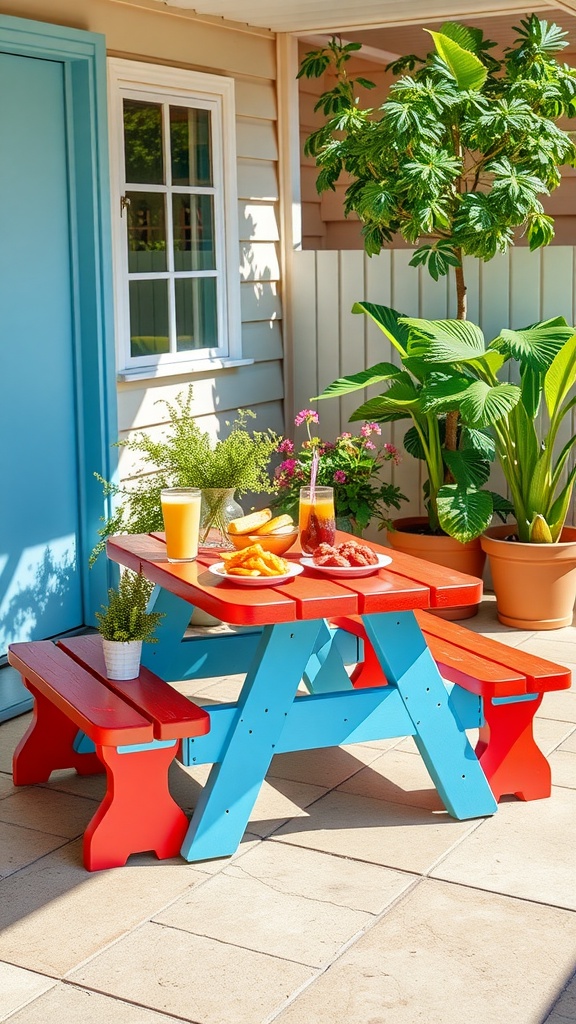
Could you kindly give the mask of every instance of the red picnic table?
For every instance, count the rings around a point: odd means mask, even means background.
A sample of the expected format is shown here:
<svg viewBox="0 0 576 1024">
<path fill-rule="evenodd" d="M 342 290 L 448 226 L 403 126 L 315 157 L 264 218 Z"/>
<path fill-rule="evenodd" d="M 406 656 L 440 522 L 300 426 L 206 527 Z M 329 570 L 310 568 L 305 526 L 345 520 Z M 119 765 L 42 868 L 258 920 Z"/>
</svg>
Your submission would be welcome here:
<svg viewBox="0 0 576 1024">
<path fill-rule="evenodd" d="M 157 585 L 155 609 L 167 613 L 156 645 L 144 645 L 146 665 L 167 681 L 246 671 L 246 677 L 237 702 L 209 706 L 210 732 L 182 742 L 181 759 L 185 764 L 211 763 L 213 767 L 198 801 L 181 852 L 190 862 L 233 854 L 238 846 L 274 754 L 412 734 L 448 812 L 459 820 L 493 814 L 497 804 L 464 729 L 478 722 L 478 706 L 470 722 L 456 712 L 414 613 L 420 609 L 445 609 L 479 602 L 482 592 L 481 580 L 393 551 L 391 564 L 362 579 L 334 579 L 310 569 L 283 584 L 248 587 L 212 574 L 209 567 L 222 558 L 218 553 L 201 552 L 194 563 L 168 563 L 163 534 L 112 537 L 107 543 L 108 558 L 143 574 Z M 354 689 L 344 666 L 345 656 L 327 622 L 334 617 L 358 615 L 386 679 L 386 685 Z M 193 605 L 235 627 L 250 627 L 226 636 L 200 640 L 184 639 Z M 301 552 L 296 548 L 286 557 L 299 562 Z M 303 680 L 309 693 L 296 694 Z M 391 553 L 385 548 L 370 544 L 378 553 Z"/>
</svg>

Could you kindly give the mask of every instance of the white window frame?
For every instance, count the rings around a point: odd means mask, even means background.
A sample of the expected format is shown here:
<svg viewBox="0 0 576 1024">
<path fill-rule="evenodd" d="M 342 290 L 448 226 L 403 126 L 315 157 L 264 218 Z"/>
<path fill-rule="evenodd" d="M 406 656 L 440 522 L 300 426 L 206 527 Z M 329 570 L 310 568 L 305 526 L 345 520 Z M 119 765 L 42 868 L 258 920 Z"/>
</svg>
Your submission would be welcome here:
<svg viewBox="0 0 576 1024">
<path fill-rule="evenodd" d="M 115 288 L 115 313 L 118 377 L 124 379 L 181 374 L 253 362 L 242 358 L 241 335 L 240 286 L 234 80 L 226 77 L 117 58 L 108 58 L 108 69 L 113 253 Z M 218 289 L 218 347 L 178 353 L 172 352 L 155 356 L 133 357 L 130 351 L 130 334 L 128 256 L 126 236 L 126 215 L 121 203 L 125 190 L 123 102 L 125 98 L 193 106 L 211 111 L 212 137 L 212 158 L 215 193 L 215 234 Z"/>
</svg>

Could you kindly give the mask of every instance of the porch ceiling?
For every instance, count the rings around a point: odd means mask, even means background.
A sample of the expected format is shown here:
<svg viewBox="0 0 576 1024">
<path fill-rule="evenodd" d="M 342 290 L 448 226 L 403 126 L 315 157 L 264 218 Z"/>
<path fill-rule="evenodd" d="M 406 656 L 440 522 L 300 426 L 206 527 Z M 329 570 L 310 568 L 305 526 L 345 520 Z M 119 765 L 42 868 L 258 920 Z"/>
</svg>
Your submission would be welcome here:
<svg viewBox="0 0 576 1024">
<path fill-rule="evenodd" d="M 154 0 L 164 7 L 186 9 L 201 15 L 216 17 L 275 32 L 300 33 L 366 30 L 430 22 L 430 0 L 362 0 L 362 4 L 354 5 L 348 0 Z M 576 0 L 533 0 L 527 4 L 525 0 L 439 0 L 434 6 L 433 21 L 452 19 L 525 15 L 526 11 L 544 12 L 542 16 L 560 21 L 568 15 L 576 15 Z"/>
</svg>

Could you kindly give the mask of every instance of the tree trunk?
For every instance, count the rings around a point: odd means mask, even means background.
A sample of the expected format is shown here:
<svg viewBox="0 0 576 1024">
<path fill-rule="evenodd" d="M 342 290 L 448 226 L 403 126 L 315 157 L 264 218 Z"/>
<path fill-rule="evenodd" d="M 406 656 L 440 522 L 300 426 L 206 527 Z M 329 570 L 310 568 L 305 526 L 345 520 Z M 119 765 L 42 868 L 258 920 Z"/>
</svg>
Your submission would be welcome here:
<svg viewBox="0 0 576 1024">
<path fill-rule="evenodd" d="M 457 303 L 457 319 L 464 320 L 467 318 L 467 291 L 464 278 L 462 263 L 462 251 L 458 249 L 456 253 L 460 260 L 460 265 L 455 268 Z M 445 448 L 450 451 L 455 451 L 457 448 L 458 411 L 447 412 L 446 419 Z M 448 474 L 446 482 L 453 482 Z"/>
</svg>

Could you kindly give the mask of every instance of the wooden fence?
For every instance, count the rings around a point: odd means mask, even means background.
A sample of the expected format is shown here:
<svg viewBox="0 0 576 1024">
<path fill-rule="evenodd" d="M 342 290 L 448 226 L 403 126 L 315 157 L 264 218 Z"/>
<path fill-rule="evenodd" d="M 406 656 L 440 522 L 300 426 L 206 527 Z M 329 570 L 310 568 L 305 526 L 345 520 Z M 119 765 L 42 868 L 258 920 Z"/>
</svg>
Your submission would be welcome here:
<svg viewBox="0 0 576 1024">
<path fill-rule="evenodd" d="M 310 406 L 310 399 L 337 377 L 352 374 L 381 361 L 398 362 L 398 357 L 385 337 L 366 316 L 350 314 L 354 302 L 364 300 L 389 305 L 410 315 L 432 318 L 455 317 L 455 289 L 452 277 L 434 282 L 426 271 L 408 266 L 412 251 L 403 249 L 384 252 L 370 259 L 361 251 L 302 251 L 293 253 L 292 278 L 292 319 L 291 402 L 294 412 Z M 555 246 L 533 253 L 521 246 L 486 263 L 469 258 L 464 265 L 468 294 L 468 318 L 481 326 L 488 340 L 496 336 L 503 327 L 519 328 L 549 317 L 563 314 L 570 323 L 576 324 L 576 247 Z M 358 425 L 349 426 L 348 418 L 365 398 L 378 393 L 378 389 L 318 403 L 321 436 L 328 441 L 346 429 L 358 430 Z M 406 453 L 400 465 L 390 475 L 410 500 L 403 508 L 402 514 L 421 514 L 422 466 Z M 402 438 L 410 422 L 383 425 L 383 439 L 402 448 Z M 495 468 L 490 485 L 503 492 L 503 479 Z M 566 426 L 566 435 L 576 430 L 576 419 Z"/>
</svg>

